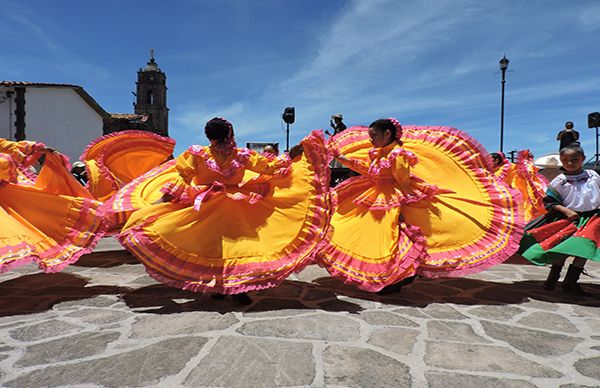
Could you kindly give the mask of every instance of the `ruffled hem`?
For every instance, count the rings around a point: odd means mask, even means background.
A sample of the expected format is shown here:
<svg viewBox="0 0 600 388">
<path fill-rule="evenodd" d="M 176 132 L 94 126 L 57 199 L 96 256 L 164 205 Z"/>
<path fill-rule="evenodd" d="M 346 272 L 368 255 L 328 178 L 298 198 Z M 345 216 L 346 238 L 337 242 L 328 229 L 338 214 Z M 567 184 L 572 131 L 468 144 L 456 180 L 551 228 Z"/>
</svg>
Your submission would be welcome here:
<svg viewBox="0 0 600 388">
<path fill-rule="evenodd" d="M 504 248 L 488 258 L 484 261 L 471 265 L 467 265 L 461 264 L 454 267 L 449 267 L 435 268 L 424 263 L 417 269 L 418 275 L 429 278 L 457 277 L 461 277 L 478 273 L 492 267 L 502 263 L 518 252 L 520 240 L 523 232 L 523 226 L 517 226 L 518 231 L 508 237 L 505 243 Z M 458 252 L 463 251 L 465 256 L 471 256 L 479 251 L 478 249 L 464 248 L 456 251 L 458 259 L 464 257 Z M 483 246 L 486 243 L 494 243 L 493 238 L 487 238 L 481 241 Z"/>
<path fill-rule="evenodd" d="M 279 284 L 293 273 L 301 270 L 313 261 L 316 247 L 325 235 L 328 218 L 328 172 L 324 157 L 324 139 L 322 133 L 314 132 L 302 141 L 308 162 L 314 169 L 312 183 L 315 190 L 314 198 L 309 205 L 305 220 L 304 234 L 291 241 L 279 257 L 271 261 L 219 268 L 218 273 L 211 276 L 216 270 L 214 266 L 206 266 L 204 270 L 194 271 L 205 277 L 205 281 L 178 279 L 176 260 L 184 263 L 192 260 L 197 263 L 202 259 L 169 245 L 146 229 L 155 222 L 158 217 L 150 217 L 122 232 L 117 237 L 121 244 L 141 260 L 150 276 L 165 284 L 187 290 L 198 292 L 217 292 L 227 294 L 232 294 L 273 287 Z M 168 268 L 156 262 L 156 256 L 173 265 Z M 226 279 L 223 273 L 232 275 Z M 162 267 L 159 271 L 156 267 Z"/>
<path fill-rule="evenodd" d="M 136 146 L 136 142 L 130 143 L 120 143 L 122 142 L 112 143 L 118 138 L 127 138 L 134 139 L 139 138 L 156 140 L 155 146 L 164 151 L 167 156 L 172 153 L 175 144 L 175 140 L 171 138 L 161 136 L 155 133 L 137 130 L 125 130 L 104 135 L 94 140 L 86 147 L 79 159 L 84 161 L 95 160 L 100 176 L 110 182 L 113 189 L 118 191 L 126 182 L 119 182 L 117 179 L 106 165 L 106 158 L 111 154 L 124 148 L 129 149 Z M 91 175 L 89 169 L 86 162 L 86 169 L 89 177 Z M 97 150 L 93 149 L 98 146 Z M 106 144 L 101 144 L 108 141 Z"/>
<path fill-rule="evenodd" d="M 0 252 L 0 257 L 8 253 L 7 251 L 13 251 L 12 254 L 22 255 L 22 257 L 13 259 L 0 265 L 0 273 L 6 272 L 14 268 L 31 263 L 36 263 L 40 269 L 46 273 L 52 273 L 59 272 L 67 266 L 79 260 L 81 256 L 92 252 L 97 244 L 100 238 L 104 237 L 108 225 L 104 219 L 101 211 L 96 207 L 96 214 L 92 216 L 98 220 L 98 228 L 94 231 L 82 231 L 81 229 L 92 213 L 89 200 L 84 200 L 84 204 L 81 210 L 78 214 L 78 218 L 65 237 L 59 242 L 53 243 L 51 248 L 37 252 L 31 244 L 21 243 L 22 246 L 4 247 Z M 75 245 L 73 241 L 84 239 L 82 240 L 83 245 Z M 14 252 L 15 249 L 26 250 L 22 253 Z"/>
<path fill-rule="evenodd" d="M 0 249 L 0 273 L 4 273 L 9 271 L 14 268 L 34 262 L 37 258 L 34 253 L 30 245 L 25 243 L 21 243 L 17 245 L 5 246 Z"/>
<path fill-rule="evenodd" d="M 171 181 L 166 183 L 160 188 L 160 192 L 178 199 L 185 193 L 189 185 L 182 181 Z"/>
<path fill-rule="evenodd" d="M 153 138 L 159 141 L 159 142 L 168 144 L 174 147 L 175 145 L 175 140 L 169 137 L 164 137 L 152 132 L 143 131 L 139 130 L 125 130 L 104 135 L 95 139 L 87 145 L 79 159 L 82 160 L 96 159 L 100 156 L 101 152 L 97 155 L 91 154 L 94 147 L 108 139 L 119 137 L 138 137 Z"/>
<path fill-rule="evenodd" d="M 84 200 L 84 204 L 79 214 L 79 218 L 62 241 L 49 250 L 39 253 L 36 262 L 43 271 L 47 273 L 59 272 L 67 266 L 79 260 L 82 255 L 93 252 L 95 247 L 100 239 L 105 236 L 106 232 L 110 227 L 100 205 L 95 210 L 96 214 L 92 216 L 91 206 L 94 200 Z M 98 220 L 98 228 L 94 231 L 82 231 L 83 227 L 90 215 Z M 56 264 L 48 263 L 57 259 L 57 255 L 65 255 L 64 259 L 59 258 L 60 262 Z M 75 240 L 84 238 L 83 244 L 79 245 L 72 244 Z M 72 249 L 76 252 L 71 253 Z"/>
<path fill-rule="evenodd" d="M 282 279 L 270 282 L 264 282 L 260 284 L 248 284 L 240 287 L 232 288 L 222 288 L 206 286 L 197 283 L 173 280 L 147 267 L 146 266 L 146 271 L 151 277 L 159 282 L 168 286 L 173 287 L 187 291 L 206 293 L 217 293 L 231 295 L 266 289 L 279 286 L 291 273 Z M 294 272 L 299 272 L 304 269 L 307 264 L 305 263 L 302 267 L 294 270 Z"/>
<path fill-rule="evenodd" d="M 401 223 L 400 228 L 406 236 L 413 244 L 406 253 L 397 255 L 388 259 L 383 267 L 394 273 L 380 274 L 376 283 L 375 275 L 370 279 L 365 279 L 367 272 L 372 272 L 372 270 L 364 270 L 369 265 L 355 254 L 349 254 L 342 251 L 336 246 L 329 242 L 324 241 L 319 247 L 319 251 L 316 256 L 316 261 L 318 265 L 326 269 L 332 277 L 342 280 L 346 284 L 354 286 L 362 290 L 370 292 L 377 292 L 385 287 L 396 283 L 408 277 L 415 275 L 423 256 L 427 255 L 426 250 L 426 239 L 422 234 L 418 227 Z M 346 264 L 354 261 L 358 266 L 351 267 L 349 264 L 345 271 L 341 267 L 342 263 Z"/>
<path fill-rule="evenodd" d="M 511 169 L 511 162 L 507 159 L 503 159 L 503 162 L 502 166 L 498 166 L 498 167 L 494 173 L 497 178 L 503 181 L 506 181 L 509 173 Z M 494 171 L 493 169 L 489 171 Z"/>
</svg>

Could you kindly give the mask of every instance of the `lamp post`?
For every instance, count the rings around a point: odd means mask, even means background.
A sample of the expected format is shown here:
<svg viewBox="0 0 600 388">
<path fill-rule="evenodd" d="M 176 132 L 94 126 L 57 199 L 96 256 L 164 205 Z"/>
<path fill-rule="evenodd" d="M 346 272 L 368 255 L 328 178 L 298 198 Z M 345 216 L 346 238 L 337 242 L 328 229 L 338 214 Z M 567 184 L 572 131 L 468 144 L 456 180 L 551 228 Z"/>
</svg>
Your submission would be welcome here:
<svg viewBox="0 0 600 388">
<path fill-rule="evenodd" d="M 500 152 L 503 152 L 503 143 L 504 121 L 504 107 L 505 85 L 505 77 L 506 71 L 508 67 L 509 61 L 504 54 L 502 59 L 499 60 L 500 69 L 502 73 L 501 90 L 501 112 L 500 135 Z"/>
</svg>

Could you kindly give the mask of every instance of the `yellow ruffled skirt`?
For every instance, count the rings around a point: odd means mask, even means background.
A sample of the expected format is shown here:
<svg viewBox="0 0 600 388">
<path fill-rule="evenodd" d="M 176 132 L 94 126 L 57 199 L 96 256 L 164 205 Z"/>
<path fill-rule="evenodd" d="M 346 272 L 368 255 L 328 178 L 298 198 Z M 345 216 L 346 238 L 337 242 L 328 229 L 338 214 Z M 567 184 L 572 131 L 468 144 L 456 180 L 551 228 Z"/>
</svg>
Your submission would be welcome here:
<svg viewBox="0 0 600 388">
<path fill-rule="evenodd" d="M 373 210 L 365 212 L 353 202 L 370 188 L 365 177 L 351 178 L 334 190 L 337 201 L 331 223 L 331 243 L 323 245 L 316 259 L 335 277 L 369 291 L 377 291 L 415 273 L 427 277 L 446 277 L 461 276 L 478 272 L 502 262 L 516 252 L 523 228 L 523 221 L 518 209 L 519 195 L 506 184 L 497 180 L 491 172 L 490 157 L 479 143 L 463 132 L 451 127 L 405 126 L 403 132 L 403 148 L 415 154 L 420 161 L 410 170 L 418 181 L 437 186 L 440 192 L 432 196 L 424 196 L 421 200 L 378 212 Z M 366 127 L 353 127 L 333 137 L 331 143 L 349 158 L 368 160 L 368 151 L 371 147 Z"/>
<path fill-rule="evenodd" d="M 106 226 L 103 221 L 103 214 L 100 210 L 101 203 L 91 198 L 90 194 L 72 177 L 68 169 L 68 162 L 60 154 L 48 154 L 44 165 L 38 177 L 27 174 L 13 183 L 5 181 L 0 184 L 0 272 L 4 272 L 16 266 L 34 261 L 44 272 L 55 272 L 78 260 L 81 255 L 91 252 L 96 243 L 103 235 Z"/>
<path fill-rule="evenodd" d="M 271 287 L 280 283 L 293 272 L 301 269 L 312 260 L 314 249 L 323 237 L 329 220 L 328 197 L 328 172 L 323 133 L 314 132 L 302 141 L 304 154 L 292 161 L 290 174 L 282 177 L 263 176 L 247 171 L 242 183 L 234 187 L 227 187 L 201 204 L 200 210 L 195 210 L 193 203 L 162 203 L 151 205 L 155 200 L 153 196 L 173 172 L 173 166 L 165 165 L 149 173 L 117 195 L 113 205 L 113 211 L 119 211 L 121 203 L 125 212 L 133 211 L 119 237 L 120 242 L 145 265 L 149 274 L 161 282 L 187 290 L 231 294 Z M 259 192 L 262 199 L 249 202 L 238 198 L 249 198 Z"/>
</svg>

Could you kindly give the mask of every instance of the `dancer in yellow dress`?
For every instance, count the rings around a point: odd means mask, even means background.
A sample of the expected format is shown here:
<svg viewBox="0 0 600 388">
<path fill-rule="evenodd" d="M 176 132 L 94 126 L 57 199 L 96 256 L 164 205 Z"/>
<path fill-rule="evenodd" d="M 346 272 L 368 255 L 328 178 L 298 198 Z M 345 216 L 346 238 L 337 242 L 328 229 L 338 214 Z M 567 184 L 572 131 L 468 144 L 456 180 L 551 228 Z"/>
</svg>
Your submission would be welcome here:
<svg viewBox="0 0 600 388">
<path fill-rule="evenodd" d="M 173 177 L 171 167 L 161 166 L 173 178 L 162 187 L 163 197 L 154 203 L 138 198 L 164 178 L 152 171 L 133 185 L 127 185 L 119 203 L 142 206 L 131 214 L 119 237 L 122 244 L 142 261 L 150 275 L 163 283 L 187 290 L 225 294 L 237 294 L 236 298 L 239 303 L 251 303 L 245 292 L 276 286 L 292 273 L 302 268 L 311 261 L 315 246 L 323 238 L 328 220 L 328 175 L 325 145 L 322 133 L 314 132 L 302 140 L 301 147 L 294 147 L 291 151 L 271 160 L 253 151 L 236 147 L 232 125 L 223 118 L 215 118 L 206 123 L 205 132 L 211 146 L 192 146 L 175 160 L 177 176 Z"/>
<path fill-rule="evenodd" d="M 70 174 L 66 158 L 41 144 L 27 141 L 16 142 L 0 139 L 0 272 L 34 261 L 44 272 L 56 272 L 79 259 L 81 255 L 92 251 L 95 244 L 104 233 L 103 215 L 99 208 L 101 203 L 88 197 L 89 193 L 75 181 Z M 28 172 L 28 168 L 42 155 L 46 156 L 44 164 L 38 176 Z"/>
<path fill-rule="evenodd" d="M 333 276 L 367 291 L 396 291 L 416 274 L 427 277 L 443 277 L 460 276 L 480 271 L 505 260 L 517 250 L 523 226 L 512 189 L 493 177 L 488 155 L 480 144 L 459 130 L 448 127 L 402 127 L 396 119 L 382 119 L 374 122 L 368 127 L 353 127 L 333 137 L 330 147 L 340 161 L 361 174 L 345 181 L 333 190 L 332 199 L 334 205 L 330 231 L 332 235 L 330 242 L 323 243 L 317 259 Z"/>
<path fill-rule="evenodd" d="M 543 200 L 548 183 L 547 179 L 542 175 L 538 173 L 538 168 L 534 165 L 532 153 L 528 150 L 522 150 L 518 152 L 516 163 L 512 163 L 501 153 L 492 153 L 493 167 L 494 174 L 500 179 L 504 181 L 510 186 L 520 192 L 522 200 L 520 203 L 525 222 L 529 222 L 535 218 L 543 215 L 547 212 L 544 207 Z"/>
</svg>

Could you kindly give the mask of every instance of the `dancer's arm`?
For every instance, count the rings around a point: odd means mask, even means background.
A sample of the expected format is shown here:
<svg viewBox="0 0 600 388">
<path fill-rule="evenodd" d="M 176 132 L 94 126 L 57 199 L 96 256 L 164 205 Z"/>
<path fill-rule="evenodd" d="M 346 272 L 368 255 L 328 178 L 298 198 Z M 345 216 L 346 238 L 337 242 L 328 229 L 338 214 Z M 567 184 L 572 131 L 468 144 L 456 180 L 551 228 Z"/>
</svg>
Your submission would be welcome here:
<svg viewBox="0 0 600 388">
<path fill-rule="evenodd" d="M 368 175 L 369 165 L 366 161 L 361 160 L 357 159 L 349 158 L 342 154 L 335 156 L 335 158 L 347 167 L 363 175 Z"/>
<path fill-rule="evenodd" d="M 554 208 L 556 210 L 563 214 L 568 219 L 572 220 L 578 218 L 578 213 L 562 205 L 555 205 Z"/>
<path fill-rule="evenodd" d="M 155 204 L 166 202 L 170 202 L 174 199 L 182 195 L 189 186 L 195 175 L 196 169 L 196 157 L 187 151 L 177 158 L 176 164 L 176 168 L 180 176 L 165 184 L 160 190 L 164 195 L 152 204 Z"/>
<path fill-rule="evenodd" d="M 16 182 L 17 176 L 16 167 L 14 161 L 10 155 L 5 153 L 0 153 L 0 185 L 4 182 Z"/>
<path fill-rule="evenodd" d="M 391 170 L 394 178 L 398 185 L 403 185 L 407 184 L 410 180 L 410 163 L 403 155 L 399 155 L 391 160 Z"/>
<path fill-rule="evenodd" d="M 43 151 L 47 149 L 43 144 L 31 141 L 21 141 L 17 142 L 11 141 L 4 139 L 0 139 L 0 152 L 6 153 L 11 155 L 15 161 L 19 163 L 23 163 L 30 157 L 39 152 Z"/>
</svg>

